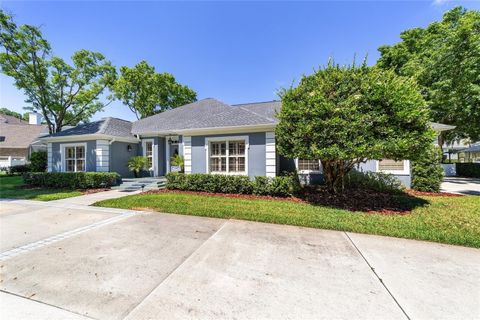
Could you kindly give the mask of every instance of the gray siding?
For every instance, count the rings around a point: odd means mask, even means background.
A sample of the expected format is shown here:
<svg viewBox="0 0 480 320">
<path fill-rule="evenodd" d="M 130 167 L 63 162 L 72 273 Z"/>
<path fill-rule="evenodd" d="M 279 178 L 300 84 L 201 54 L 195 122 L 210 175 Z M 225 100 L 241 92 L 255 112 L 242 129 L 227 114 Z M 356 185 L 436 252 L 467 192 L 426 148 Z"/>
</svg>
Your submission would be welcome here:
<svg viewBox="0 0 480 320">
<path fill-rule="evenodd" d="M 92 172 L 96 171 L 96 155 L 95 151 L 96 147 L 96 140 L 90 141 L 80 141 L 72 142 L 72 144 L 81 143 L 87 143 L 86 158 L 86 171 Z M 60 145 L 65 144 L 67 145 L 71 143 L 63 142 L 56 142 L 52 144 L 52 172 L 61 172 L 62 168 L 61 154 Z"/>
<path fill-rule="evenodd" d="M 154 144 L 154 152 L 156 151 L 155 155 L 156 159 L 156 165 L 159 177 L 160 176 L 165 175 L 166 171 L 165 147 L 165 138 L 163 137 L 142 137 L 142 142 L 139 143 L 138 150 L 138 155 L 143 156 L 143 140 L 152 139 Z M 148 173 L 146 172 L 143 174 L 145 175 Z"/>
<path fill-rule="evenodd" d="M 138 144 L 134 143 L 118 142 L 113 142 L 110 146 L 110 157 L 109 161 L 110 165 L 110 171 L 119 173 L 123 177 L 134 177 L 133 173 L 127 168 L 127 163 L 130 158 L 138 155 Z M 129 144 L 132 148 L 129 153 L 128 149 Z"/>
<path fill-rule="evenodd" d="M 206 173 L 206 161 L 205 138 L 214 137 L 224 137 L 245 136 L 249 136 L 248 165 L 248 174 L 250 177 L 259 176 L 266 176 L 266 167 L 265 132 L 260 132 L 258 133 L 231 134 L 200 136 L 192 136 L 192 173 Z"/>
</svg>

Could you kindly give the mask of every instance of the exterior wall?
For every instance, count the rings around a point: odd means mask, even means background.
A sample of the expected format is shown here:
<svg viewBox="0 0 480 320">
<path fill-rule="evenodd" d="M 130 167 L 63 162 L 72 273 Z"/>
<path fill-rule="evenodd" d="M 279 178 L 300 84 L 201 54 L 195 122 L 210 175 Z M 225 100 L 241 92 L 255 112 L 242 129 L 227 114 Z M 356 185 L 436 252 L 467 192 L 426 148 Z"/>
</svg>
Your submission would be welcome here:
<svg viewBox="0 0 480 320">
<path fill-rule="evenodd" d="M 191 149 L 191 173 L 207 173 L 207 157 L 205 145 L 206 138 L 233 137 L 248 136 L 249 141 L 248 158 L 248 174 L 250 177 L 261 176 L 266 176 L 266 132 L 260 132 L 258 133 L 228 134 L 219 135 L 197 136 L 191 136 L 191 148 L 189 148 L 188 137 L 184 137 L 184 149 L 186 146 L 185 154 L 188 154 L 189 149 Z M 187 165 L 189 156 L 186 156 L 186 172 L 188 167 Z"/>
<path fill-rule="evenodd" d="M 110 146 L 110 171 L 119 173 L 122 177 L 126 178 L 134 176 L 132 172 L 127 168 L 127 163 L 130 158 L 138 155 L 139 149 L 139 144 L 135 143 L 117 142 L 113 142 Z M 128 146 L 131 146 L 131 151 L 128 151 Z"/>
<path fill-rule="evenodd" d="M 91 172 L 96 172 L 96 165 L 97 161 L 96 154 L 96 140 L 91 141 L 85 141 L 67 142 L 57 142 L 51 143 L 52 149 L 51 147 L 52 161 L 51 172 L 62 172 L 64 164 L 62 162 L 62 153 L 63 151 L 61 147 L 63 145 L 69 145 L 73 144 L 86 143 L 86 171 Z"/>
<path fill-rule="evenodd" d="M 373 172 L 377 172 L 378 171 L 377 166 L 377 160 L 369 160 L 359 165 L 358 170 L 361 171 L 367 172 L 368 171 Z M 407 188 L 411 188 L 411 172 L 410 170 L 409 174 L 392 174 Z"/>
<path fill-rule="evenodd" d="M 110 145 L 108 140 L 96 140 L 96 148 L 95 152 L 96 156 L 96 171 L 99 172 L 108 172 L 110 169 Z"/>
</svg>

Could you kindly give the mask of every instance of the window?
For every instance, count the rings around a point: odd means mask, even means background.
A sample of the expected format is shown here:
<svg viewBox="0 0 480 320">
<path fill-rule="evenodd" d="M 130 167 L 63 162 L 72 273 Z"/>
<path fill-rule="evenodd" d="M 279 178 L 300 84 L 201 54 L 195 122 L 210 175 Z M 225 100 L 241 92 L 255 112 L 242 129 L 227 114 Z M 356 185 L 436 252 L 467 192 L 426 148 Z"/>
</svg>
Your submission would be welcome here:
<svg viewBox="0 0 480 320">
<path fill-rule="evenodd" d="M 310 160 L 298 159 L 298 170 L 301 171 L 320 171 L 320 161 L 318 160 Z"/>
<path fill-rule="evenodd" d="M 216 173 L 246 173 L 246 144 L 245 140 L 228 140 L 224 141 L 211 141 L 209 147 L 210 151 L 209 158 L 209 171 Z"/>
<path fill-rule="evenodd" d="M 64 148 L 65 152 L 65 171 L 68 172 L 76 172 L 85 171 L 85 146 L 68 146 Z"/>
<path fill-rule="evenodd" d="M 384 160 L 380 160 L 378 165 L 380 171 L 404 171 L 404 161 L 398 161 L 387 159 L 382 159 Z"/>
<path fill-rule="evenodd" d="M 153 142 L 151 141 L 146 141 L 145 144 L 145 156 L 147 159 L 147 168 L 149 168 L 151 170 L 153 167 Z"/>
</svg>

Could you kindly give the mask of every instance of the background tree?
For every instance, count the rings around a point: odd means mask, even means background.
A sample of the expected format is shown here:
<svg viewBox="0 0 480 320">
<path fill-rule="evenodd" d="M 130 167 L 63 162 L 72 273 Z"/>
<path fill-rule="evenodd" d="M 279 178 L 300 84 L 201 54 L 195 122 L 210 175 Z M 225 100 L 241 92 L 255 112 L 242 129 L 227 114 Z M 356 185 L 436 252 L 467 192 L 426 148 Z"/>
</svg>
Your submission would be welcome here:
<svg viewBox="0 0 480 320">
<path fill-rule="evenodd" d="M 313 75 L 302 77 L 298 87 L 292 87 L 280 93 L 282 101 L 282 108 L 278 115 L 280 122 L 275 129 L 279 153 L 289 158 L 321 160 L 327 187 L 331 191 L 337 192 L 343 189 L 344 176 L 358 164 L 369 159 L 413 159 L 432 142 L 434 135 L 428 120 L 428 109 L 417 85 L 413 79 L 397 76 L 394 72 L 364 65 L 358 67 L 354 65 L 341 67 L 330 63 L 327 67 L 316 71 Z"/>
<path fill-rule="evenodd" d="M 430 24 L 426 29 L 418 28 L 407 30 L 401 33 L 402 41 L 392 46 L 383 46 L 379 48 L 381 55 L 378 64 L 381 68 L 392 69 L 399 75 L 410 76 L 414 77 L 420 85 L 430 108 L 432 120 L 456 126 L 455 130 L 442 133 L 439 140 L 440 147 L 445 140 L 449 141 L 461 138 L 469 138 L 474 141 L 480 140 L 480 11 L 468 11 L 461 7 L 457 7 L 444 14 L 442 21 Z"/>
<path fill-rule="evenodd" d="M 177 83 L 173 75 L 166 73 L 156 73 L 154 67 L 149 65 L 146 61 L 142 61 L 132 68 L 124 66 L 120 67 L 120 76 L 111 89 L 113 93 L 113 97 L 121 101 L 130 108 L 131 111 L 136 114 L 137 119 L 143 118 L 196 101 L 196 93 L 188 87 Z"/>
<path fill-rule="evenodd" d="M 72 57 L 72 66 L 59 57 L 52 57 L 50 44 L 43 38 L 39 29 L 30 25 L 17 26 L 10 16 L 0 9 L 0 45 L 4 51 L 0 53 L 0 71 L 7 75 L 12 77 L 17 88 L 23 91 L 27 97 L 26 101 L 30 106 L 24 109 L 39 111 L 43 116 L 51 133 L 60 131 L 66 125 L 75 125 L 83 121 L 88 121 L 93 114 L 103 109 L 105 104 L 99 101 L 101 95 L 106 87 L 113 83 L 116 77 L 115 68 L 105 58 L 102 54 L 85 50 L 76 51 Z"/>
<path fill-rule="evenodd" d="M 25 120 L 28 121 L 28 113 L 24 113 L 23 115 L 17 112 L 11 110 L 7 108 L 0 108 L 0 114 L 3 114 L 15 117 L 19 119 Z"/>
</svg>

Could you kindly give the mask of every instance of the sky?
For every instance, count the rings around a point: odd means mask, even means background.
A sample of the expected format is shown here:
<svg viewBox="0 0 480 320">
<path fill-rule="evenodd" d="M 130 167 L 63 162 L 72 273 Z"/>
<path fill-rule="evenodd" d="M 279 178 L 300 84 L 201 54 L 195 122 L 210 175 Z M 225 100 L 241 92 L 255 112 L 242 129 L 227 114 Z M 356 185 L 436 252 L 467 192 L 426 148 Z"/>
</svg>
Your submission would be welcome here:
<svg viewBox="0 0 480 320">
<path fill-rule="evenodd" d="M 131 67 L 143 59 L 154 66 L 157 72 L 167 72 L 173 74 L 178 82 L 188 86 L 197 92 L 197 99 L 212 97 L 229 104 L 276 100 L 278 89 L 292 85 L 304 74 L 311 74 L 315 68 L 323 67 L 331 57 L 339 64 L 351 64 L 355 55 L 358 62 L 368 55 L 368 64 L 374 64 L 379 56 L 377 47 L 398 42 L 401 31 L 416 27 L 425 27 L 433 21 L 440 20 L 444 12 L 457 5 L 462 5 L 469 9 L 480 9 L 480 1 L 427 0 L 423 1 L 373 1 L 259 2 L 250 1 L 246 2 L 171 2 L 57 1 L 52 2 L 40 1 L 0 1 L 0 8 L 14 15 L 15 23 L 40 26 L 44 37 L 51 43 L 53 54 L 68 60 L 75 51 L 82 49 L 100 52 L 118 68 L 125 65 Z M 0 106 L 23 113 L 26 105 L 24 96 L 7 76 L 0 74 Z M 121 102 L 116 101 L 108 105 L 105 110 L 94 115 L 93 120 L 109 116 L 135 121 L 135 115 Z"/>
</svg>

